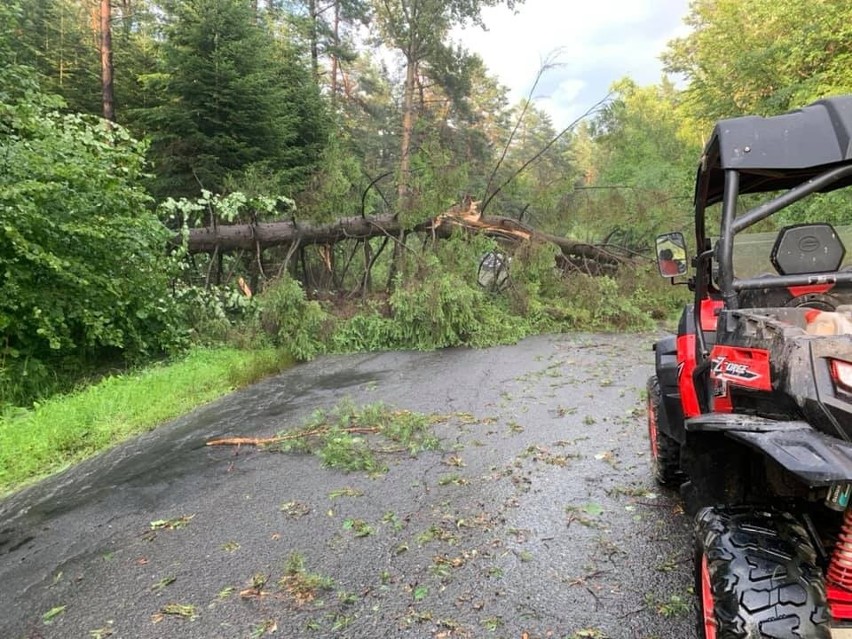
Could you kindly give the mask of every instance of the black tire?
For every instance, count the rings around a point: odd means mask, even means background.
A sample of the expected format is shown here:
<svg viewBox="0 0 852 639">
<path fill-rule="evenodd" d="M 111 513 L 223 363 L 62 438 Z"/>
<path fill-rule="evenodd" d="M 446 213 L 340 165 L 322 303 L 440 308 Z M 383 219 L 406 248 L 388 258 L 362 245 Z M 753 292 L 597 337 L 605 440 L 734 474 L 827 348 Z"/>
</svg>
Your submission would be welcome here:
<svg viewBox="0 0 852 639">
<path fill-rule="evenodd" d="M 704 639 L 830 639 L 829 618 L 822 572 L 816 565 L 816 552 L 804 528 L 789 513 L 738 507 L 729 509 L 704 508 L 697 514 L 695 529 L 695 569 L 698 618 L 698 636 Z"/>
<path fill-rule="evenodd" d="M 659 382 L 657 376 L 651 376 L 647 384 L 647 404 L 648 432 L 651 451 L 651 459 L 654 476 L 658 483 L 667 486 L 678 486 L 685 480 L 680 468 L 680 444 L 674 439 L 659 428 L 660 419 L 664 417 L 661 393 Z"/>
</svg>

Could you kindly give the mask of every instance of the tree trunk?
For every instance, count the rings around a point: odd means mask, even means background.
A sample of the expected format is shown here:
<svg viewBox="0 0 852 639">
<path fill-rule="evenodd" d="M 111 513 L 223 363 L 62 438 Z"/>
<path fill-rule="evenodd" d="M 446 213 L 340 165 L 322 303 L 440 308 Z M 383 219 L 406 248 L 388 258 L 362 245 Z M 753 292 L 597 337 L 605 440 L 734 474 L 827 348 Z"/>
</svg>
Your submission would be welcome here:
<svg viewBox="0 0 852 639">
<path fill-rule="evenodd" d="M 339 58 L 338 60 L 339 44 L 340 12 L 340 0 L 335 0 L 334 7 L 333 27 L 334 49 L 331 59 L 331 95 L 332 111 L 336 113 L 337 102 Z"/>
<path fill-rule="evenodd" d="M 398 206 L 400 210 L 407 211 L 410 206 L 409 190 L 410 182 L 410 159 L 412 136 L 415 124 L 414 103 L 415 84 L 417 67 L 416 61 L 409 57 L 406 68 L 406 77 L 404 87 L 403 109 L 399 167 Z"/>
<path fill-rule="evenodd" d="M 319 17 L 317 6 L 317 0 L 309 0 L 308 5 L 309 10 L 310 30 L 309 37 L 310 41 L 311 61 L 313 76 L 316 82 L 319 83 L 319 55 L 318 53 L 319 47 L 318 43 L 319 31 L 317 24 Z"/>
<path fill-rule="evenodd" d="M 101 0 L 100 9 L 101 41 L 101 48 L 102 102 L 103 118 L 111 122 L 115 122 L 114 87 L 113 82 L 113 61 L 111 35 L 111 7 L 110 0 Z"/>
<path fill-rule="evenodd" d="M 517 243 L 534 240 L 548 242 L 558 247 L 564 255 L 586 258 L 605 264 L 618 264 L 621 258 L 593 245 L 540 232 L 512 218 L 496 216 L 481 216 L 475 212 L 449 212 L 417 225 L 411 229 L 406 229 L 396 215 L 389 214 L 372 217 L 346 217 L 329 224 L 319 225 L 303 222 L 298 224 L 288 221 L 238 225 L 219 225 L 212 227 L 190 229 L 188 239 L 188 252 L 193 253 L 214 253 L 217 249 L 221 253 L 243 250 L 256 251 L 258 246 L 262 249 L 290 244 L 297 242 L 301 249 L 310 244 L 331 244 L 346 240 L 365 240 L 373 237 L 398 238 L 409 232 L 428 232 L 439 238 L 449 237 L 455 227 L 496 237 L 505 241 Z M 171 242 L 177 246 L 182 241 L 180 236 L 175 236 Z"/>
<path fill-rule="evenodd" d="M 407 214 L 412 208 L 412 202 L 410 186 L 411 147 L 415 120 L 414 103 L 417 72 L 417 64 L 410 51 L 407 57 L 406 76 L 404 87 L 403 110 L 400 152 L 398 194 L 397 210 Z M 393 256 L 388 275 L 388 289 L 391 289 L 397 272 L 401 265 L 405 236 L 405 229 L 400 229 L 393 251 Z"/>
</svg>

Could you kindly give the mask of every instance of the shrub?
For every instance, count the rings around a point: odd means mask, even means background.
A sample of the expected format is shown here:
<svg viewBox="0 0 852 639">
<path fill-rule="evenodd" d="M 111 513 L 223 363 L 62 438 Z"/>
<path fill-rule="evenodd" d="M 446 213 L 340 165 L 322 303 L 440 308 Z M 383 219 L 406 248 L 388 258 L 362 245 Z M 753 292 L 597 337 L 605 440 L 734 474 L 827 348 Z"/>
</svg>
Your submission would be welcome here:
<svg viewBox="0 0 852 639">
<path fill-rule="evenodd" d="M 428 349 L 467 344 L 472 333 L 476 331 L 479 320 L 479 309 L 486 304 L 485 294 L 464 282 L 457 274 L 442 269 L 437 256 L 426 256 L 424 265 L 417 276 L 406 282 L 399 278 L 390 300 L 394 321 L 394 333 L 399 343 L 415 349 Z"/>
<path fill-rule="evenodd" d="M 368 306 L 363 311 L 338 324 L 329 341 L 329 349 L 336 352 L 366 352 L 386 350 L 403 347 L 399 340 L 394 320 L 383 316 L 376 306 Z"/>
<path fill-rule="evenodd" d="M 288 276 L 284 276 L 267 287 L 259 298 L 259 320 L 263 329 L 271 338 L 273 344 L 288 351 L 298 360 L 309 360 L 325 350 L 323 335 L 331 319 L 317 301 L 308 301 L 300 284 Z"/>
<path fill-rule="evenodd" d="M 63 372 L 74 371 L 71 379 L 105 359 L 133 360 L 175 349 L 185 344 L 180 308 L 168 294 L 170 263 L 165 256 L 165 242 L 170 233 L 149 210 L 150 199 L 141 187 L 144 145 L 132 140 L 124 129 L 93 118 L 55 113 L 33 96 L 24 96 L 13 102 L 0 102 L 4 135 L 0 136 L 0 267 L 5 276 L 0 284 L 0 379 L 0 402 L 26 402 L 54 388 Z"/>
</svg>

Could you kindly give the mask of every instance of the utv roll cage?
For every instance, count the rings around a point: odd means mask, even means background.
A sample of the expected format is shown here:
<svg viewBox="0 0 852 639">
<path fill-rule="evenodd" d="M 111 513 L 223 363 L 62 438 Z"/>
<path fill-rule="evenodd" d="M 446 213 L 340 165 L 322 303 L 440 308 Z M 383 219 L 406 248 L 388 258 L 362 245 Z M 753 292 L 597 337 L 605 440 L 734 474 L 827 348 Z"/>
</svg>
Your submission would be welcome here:
<svg viewBox="0 0 852 639">
<path fill-rule="evenodd" d="M 811 194 L 827 192 L 852 185 L 852 95 L 822 100 L 794 112 L 772 117 L 746 116 L 718 122 L 702 156 L 698 171 L 694 200 L 697 253 L 693 261 L 696 272 L 692 285 L 699 300 L 712 295 L 721 299 L 727 309 L 739 308 L 738 292 L 747 290 L 825 284 L 852 284 L 852 272 L 828 272 L 775 275 L 739 279 L 735 275 L 733 264 L 733 243 L 737 234 Z M 713 248 L 705 227 L 707 207 L 722 203 L 720 237 Z M 783 191 L 780 195 L 737 216 L 738 195 Z M 697 376 L 705 371 L 710 361 L 703 329 L 696 330 Z M 694 306 L 695 327 L 701 327 L 700 304 Z M 717 283 L 713 282 L 713 261 L 717 267 Z"/>
</svg>

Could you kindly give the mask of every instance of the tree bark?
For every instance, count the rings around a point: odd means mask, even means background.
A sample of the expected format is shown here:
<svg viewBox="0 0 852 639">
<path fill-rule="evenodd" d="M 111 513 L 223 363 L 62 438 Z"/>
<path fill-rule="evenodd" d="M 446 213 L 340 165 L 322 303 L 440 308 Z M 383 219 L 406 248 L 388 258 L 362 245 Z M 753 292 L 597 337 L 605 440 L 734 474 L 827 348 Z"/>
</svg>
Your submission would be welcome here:
<svg viewBox="0 0 852 639">
<path fill-rule="evenodd" d="M 369 218 L 359 216 L 342 218 L 333 223 L 321 225 L 288 221 L 209 227 L 190 229 L 188 239 L 188 252 L 193 253 L 212 253 L 217 250 L 221 253 L 242 250 L 254 251 L 258 245 L 261 249 L 298 243 L 300 247 L 312 244 L 329 244 L 350 239 L 362 240 L 374 237 L 398 238 L 407 231 L 431 233 L 440 238 L 448 238 L 453 229 L 461 227 L 470 231 L 484 233 L 515 243 L 534 240 L 552 243 L 566 255 L 585 258 L 607 264 L 615 264 L 621 261 L 619 257 L 593 245 L 540 232 L 512 218 L 480 215 L 475 211 L 451 211 L 417 225 L 412 229 L 405 229 L 393 213 Z M 177 245 L 182 241 L 179 235 L 171 241 Z"/>
<path fill-rule="evenodd" d="M 317 7 L 317 0 L 309 0 L 308 4 L 310 25 L 310 41 L 311 63 L 312 70 L 315 81 L 319 84 L 319 45 L 318 41 L 319 35 L 319 30 L 318 25 L 319 15 Z"/>
<path fill-rule="evenodd" d="M 115 114 L 113 74 L 113 61 L 111 35 L 111 7 L 110 0 L 101 0 L 100 18 L 101 32 L 101 52 L 102 90 L 102 102 L 103 118 L 111 122 L 115 122 Z"/>
<path fill-rule="evenodd" d="M 412 136 L 415 124 L 414 103 L 414 96 L 417 66 L 413 56 L 409 55 L 406 67 L 406 76 L 404 87 L 402 123 L 399 169 L 398 206 L 402 211 L 407 211 L 410 204 L 410 169 Z"/>
<path fill-rule="evenodd" d="M 333 29 L 333 38 L 334 50 L 331 59 L 331 97 L 332 111 L 336 113 L 337 103 L 339 58 L 338 58 L 340 42 L 339 40 L 340 34 L 340 0 L 335 0 L 334 6 Z"/>
</svg>

